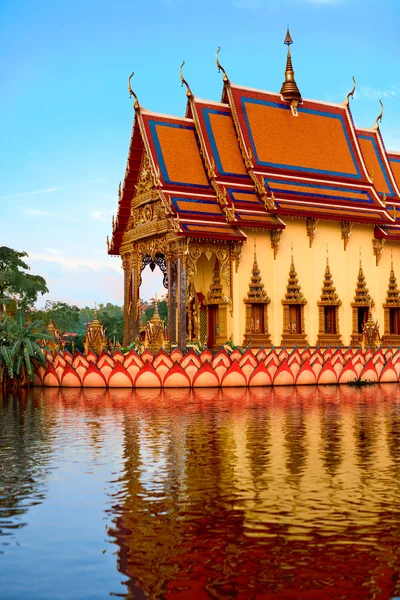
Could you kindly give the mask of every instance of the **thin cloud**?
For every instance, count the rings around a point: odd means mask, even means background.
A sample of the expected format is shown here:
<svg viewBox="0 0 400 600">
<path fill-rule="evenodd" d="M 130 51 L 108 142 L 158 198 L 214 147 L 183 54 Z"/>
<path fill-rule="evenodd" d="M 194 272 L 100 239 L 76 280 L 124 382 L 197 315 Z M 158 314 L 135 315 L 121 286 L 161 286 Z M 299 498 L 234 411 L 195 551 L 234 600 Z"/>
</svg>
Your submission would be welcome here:
<svg viewBox="0 0 400 600">
<path fill-rule="evenodd" d="M 116 214 L 117 210 L 118 209 L 114 208 L 105 213 L 99 212 L 101 211 L 96 211 L 92 213 L 92 217 L 96 220 L 101 221 L 110 222 L 110 217 L 105 215 L 109 215 Z"/>
<path fill-rule="evenodd" d="M 100 260 L 92 259 L 84 257 L 70 257 L 57 255 L 34 253 L 30 253 L 28 262 L 42 261 L 46 263 L 56 263 L 63 266 L 66 269 L 72 271 L 78 271 L 83 268 L 88 268 L 97 271 L 105 268 L 118 273 L 119 275 L 121 272 L 121 263 L 113 257 L 108 257 L 106 248 L 104 248 L 104 259 Z"/>
<path fill-rule="evenodd" d="M 25 209 L 25 214 L 31 216 L 38 216 L 45 217 L 56 218 L 60 220 L 76 222 L 80 222 L 80 221 L 72 217 L 66 215 L 55 213 L 49 211 L 37 209 Z"/>
<path fill-rule="evenodd" d="M 50 193 L 58 191 L 62 189 L 63 188 L 56 187 L 52 187 L 50 188 L 49 188 L 27 192 L 21 193 L 16 194 L 17 197 L 35 195 L 46 193 Z"/>
<path fill-rule="evenodd" d="M 46 248 L 46 251 L 51 254 L 55 255 L 59 255 L 62 254 L 62 250 L 58 249 L 50 248 Z"/>
<path fill-rule="evenodd" d="M 388 99 L 394 100 L 400 95 L 400 89 L 398 85 L 393 85 L 389 88 L 376 88 L 369 86 L 363 86 L 355 92 L 355 97 L 364 97 L 371 100 Z"/>
</svg>

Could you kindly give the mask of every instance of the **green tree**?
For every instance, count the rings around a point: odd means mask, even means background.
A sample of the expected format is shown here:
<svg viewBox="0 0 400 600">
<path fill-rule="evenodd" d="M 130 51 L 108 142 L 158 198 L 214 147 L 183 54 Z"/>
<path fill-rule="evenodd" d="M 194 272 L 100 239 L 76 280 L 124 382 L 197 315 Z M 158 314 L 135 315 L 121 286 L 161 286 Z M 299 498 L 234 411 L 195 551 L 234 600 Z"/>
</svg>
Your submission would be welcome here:
<svg viewBox="0 0 400 600">
<path fill-rule="evenodd" d="M 46 282 L 41 276 L 30 274 L 26 272 L 30 269 L 29 265 L 21 259 L 29 255 L 24 251 L 20 252 L 4 246 L 0 248 L 0 298 L 7 297 L 13 299 L 18 307 L 25 309 L 31 307 L 37 299 L 39 294 L 49 293 Z M 4 310 L 3 304 L 0 303 L 0 313 Z"/>
<path fill-rule="evenodd" d="M 40 348 L 36 342 L 37 339 L 51 339 L 51 335 L 44 331 L 41 321 L 28 322 L 25 314 L 22 309 L 18 309 L 14 318 L 6 314 L 1 317 L 0 326 L 0 355 L 2 360 L 0 378 L 5 386 L 10 384 L 16 387 L 28 385 L 33 381 L 35 367 L 45 364 L 45 358 Z"/>
<path fill-rule="evenodd" d="M 82 328 L 80 321 L 80 309 L 75 305 L 70 305 L 67 303 L 59 301 L 51 301 L 47 300 L 43 311 L 41 311 L 42 319 L 47 325 L 52 321 L 53 321 L 57 329 L 62 333 L 67 332 L 80 333 Z"/>
<path fill-rule="evenodd" d="M 158 311 L 161 319 L 167 323 L 168 321 L 168 309 L 167 302 L 164 300 L 158 302 Z M 145 313 L 144 312 L 145 317 L 144 322 L 150 321 L 154 314 L 154 305 L 151 305 L 146 308 Z"/>
</svg>

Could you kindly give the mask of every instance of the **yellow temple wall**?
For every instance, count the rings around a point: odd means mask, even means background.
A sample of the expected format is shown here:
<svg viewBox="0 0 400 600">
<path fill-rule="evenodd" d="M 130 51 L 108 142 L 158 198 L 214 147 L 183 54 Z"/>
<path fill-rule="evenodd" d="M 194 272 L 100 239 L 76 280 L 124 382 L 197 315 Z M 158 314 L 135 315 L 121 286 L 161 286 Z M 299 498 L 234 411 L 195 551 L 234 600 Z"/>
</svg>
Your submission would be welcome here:
<svg viewBox="0 0 400 600">
<path fill-rule="evenodd" d="M 273 345 L 280 345 L 283 326 L 283 308 L 281 302 L 285 295 L 291 259 L 291 245 L 293 244 L 294 262 L 302 292 L 307 301 L 304 309 L 306 334 L 310 345 L 316 345 L 318 330 L 318 302 L 320 298 L 326 263 L 327 247 L 330 267 L 335 287 L 342 304 L 339 310 L 339 324 L 343 345 L 349 345 L 352 328 L 352 318 L 351 303 L 354 299 L 361 250 L 363 269 L 370 295 L 376 303 L 372 310 L 373 318 L 378 320 L 380 327 L 380 334 L 383 335 L 384 312 L 382 304 L 385 300 L 388 285 L 392 250 L 395 272 L 396 274 L 396 262 L 400 260 L 400 248 L 394 244 L 386 243 L 378 267 L 373 250 L 373 226 L 355 224 L 345 252 L 341 232 L 340 223 L 325 221 L 318 224 L 314 240 L 311 249 L 306 231 L 305 219 L 286 219 L 286 228 L 282 233 L 280 246 L 275 260 L 268 231 L 243 230 L 247 236 L 238 270 L 233 272 L 233 318 L 228 319 L 228 331 L 232 331 L 235 344 L 242 344 L 245 330 L 245 305 L 243 301 L 246 296 L 252 272 L 255 240 L 258 264 L 265 290 L 271 300 L 268 307 L 269 329 Z"/>
</svg>

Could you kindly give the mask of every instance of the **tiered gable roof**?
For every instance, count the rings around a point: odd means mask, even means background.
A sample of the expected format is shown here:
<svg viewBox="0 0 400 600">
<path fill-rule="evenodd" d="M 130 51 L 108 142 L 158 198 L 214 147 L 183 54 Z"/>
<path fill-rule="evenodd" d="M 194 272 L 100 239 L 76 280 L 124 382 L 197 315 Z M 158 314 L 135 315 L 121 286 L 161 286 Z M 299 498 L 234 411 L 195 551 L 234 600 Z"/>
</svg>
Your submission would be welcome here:
<svg viewBox="0 0 400 600">
<path fill-rule="evenodd" d="M 208 101 L 196 98 L 181 74 L 181 82 L 187 86 L 187 104 L 186 117 L 172 117 L 143 110 L 135 96 L 135 116 L 125 176 L 119 199 L 118 213 L 109 250 L 110 254 L 118 254 L 130 216 L 132 200 L 137 192 L 137 181 L 145 158 L 150 163 L 153 185 L 162 198 L 167 216 L 174 220 L 174 231 L 181 236 L 246 240 L 245 228 L 283 229 L 285 225 L 279 217 L 292 216 L 376 224 L 375 235 L 379 238 L 400 239 L 400 226 L 396 225 L 395 207 L 400 207 L 400 154 L 386 152 L 378 127 L 370 129 L 354 129 L 348 98 L 341 104 L 304 100 L 295 81 L 289 46 L 292 42 L 289 32 L 284 40 L 289 48 L 284 81 L 280 94 L 252 89 L 232 84 L 217 59 L 218 67 L 224 72 L 222 102 Z"/>
</svg>

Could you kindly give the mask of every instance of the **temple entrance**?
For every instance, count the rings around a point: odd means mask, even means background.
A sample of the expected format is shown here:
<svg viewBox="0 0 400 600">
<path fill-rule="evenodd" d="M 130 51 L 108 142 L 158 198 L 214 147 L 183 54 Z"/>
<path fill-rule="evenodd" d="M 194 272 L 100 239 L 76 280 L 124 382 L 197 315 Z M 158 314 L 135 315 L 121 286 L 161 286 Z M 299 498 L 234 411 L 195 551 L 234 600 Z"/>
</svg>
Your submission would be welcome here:
<svg viewBox="0 0 400 600">
<path fill-rule="evenodd" d="M 390 333 L 396 335 L 400 335 L 400 308 L 390 308 L 389 311 Z"/>
<path fill-rule="evenodd" d="M 169 341 L 167 331 L 168 314 L 167 279 L 164 258 L 162 255 L 156 255 L 153 261 L 150 256 L 145 256 L 142 261 L 139 285 L 139 297 L 137 309 L 139 341 L 144 347 L 149 348 L 152 352 L 157 351 L 160 347 L 169 348 Z"/>
<path fill-rule="evenodd" d="M 214 347 L 216 343 L 216 338 L 218 335 L 218 305 L 214 304 L 210 304 L 212 305 L 208 305 L 208 317 L 207 340 L 207 345 L 210 349 Z"/>
</svg>

